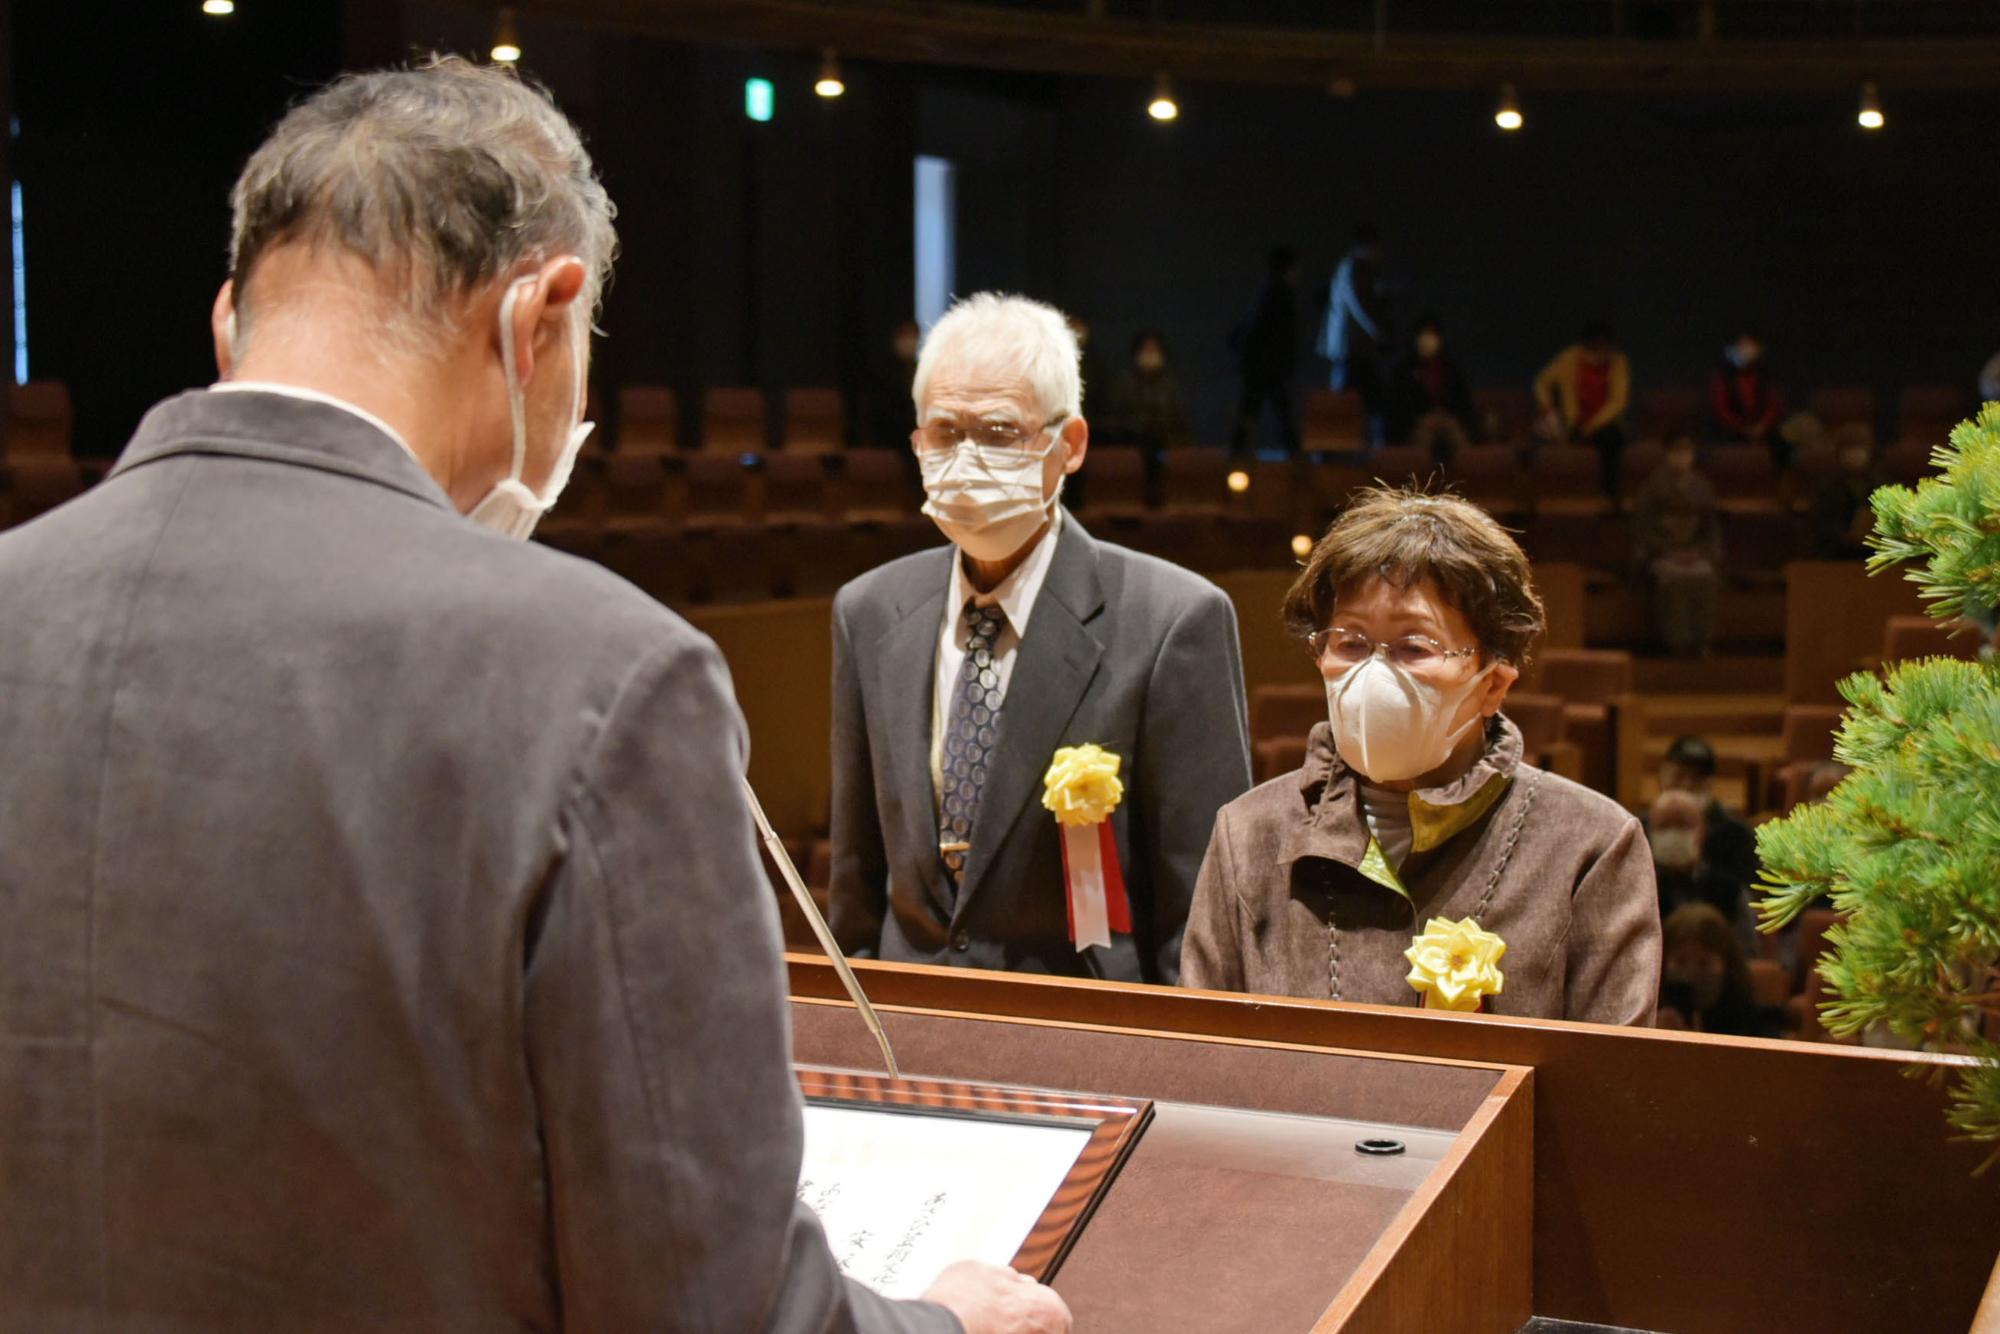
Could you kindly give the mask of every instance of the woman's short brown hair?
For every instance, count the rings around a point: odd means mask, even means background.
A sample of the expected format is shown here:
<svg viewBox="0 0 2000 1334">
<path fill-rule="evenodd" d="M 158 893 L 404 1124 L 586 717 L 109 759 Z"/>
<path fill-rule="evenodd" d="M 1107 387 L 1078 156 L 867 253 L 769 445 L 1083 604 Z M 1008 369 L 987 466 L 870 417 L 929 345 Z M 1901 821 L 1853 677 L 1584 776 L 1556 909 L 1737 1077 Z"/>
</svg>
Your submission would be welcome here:
<svg viewBox="0 0 2000 1334">
<path fill-rule="evenodd" d="M 1282 609 L 1287 627 L 1302 636 L 1326 627 L 1338 597 L 1377 577 L 1405 590 L 1430 580 L 1447 602 L 1469 620 L 1484 654 L 1517 666 L 1523 666 L 1545 627 L 1544 607 L 1532 584 L 1529 561 L 1513 538 L 1485 511 L 1456 496 L 1427 494 L 1418 490 L 1380 486 L 1363 491 L 1321 538 L 1286 595 Z"/>
</svg>

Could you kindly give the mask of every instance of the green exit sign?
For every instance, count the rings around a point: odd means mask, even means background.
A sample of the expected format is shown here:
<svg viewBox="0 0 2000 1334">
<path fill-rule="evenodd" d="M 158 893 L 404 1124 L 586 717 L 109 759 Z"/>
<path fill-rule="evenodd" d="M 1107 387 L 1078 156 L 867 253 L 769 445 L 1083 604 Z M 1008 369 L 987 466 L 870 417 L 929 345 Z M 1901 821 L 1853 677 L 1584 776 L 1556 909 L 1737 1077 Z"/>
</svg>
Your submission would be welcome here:
<svg viewBox="0 0 2000 1334">
<path fill-rule="evenodd" d="M 762 78 L 751 78 L 746 80 L 744 87 L 745 114 L 751 120 L 757 122 L 768 122 L 772 120 L 774 109 L 774 87 L 770 80 Z"/>
</svg>

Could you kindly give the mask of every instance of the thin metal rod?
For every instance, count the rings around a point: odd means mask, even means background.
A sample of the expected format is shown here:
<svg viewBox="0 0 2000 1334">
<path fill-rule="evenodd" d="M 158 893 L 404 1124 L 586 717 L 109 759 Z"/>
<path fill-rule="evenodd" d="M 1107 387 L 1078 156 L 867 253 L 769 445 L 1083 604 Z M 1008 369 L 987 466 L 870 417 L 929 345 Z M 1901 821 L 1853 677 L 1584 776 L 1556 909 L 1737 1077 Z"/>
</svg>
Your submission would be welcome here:
<svg viewBox="0 0 2000 1334">
<path fill-rule="evenodd" d="M 890 1043 L 880 1019 L 845 958 L 791 858 L 771 824 L 746 776 L 740 781 L 761 838 L 824 951 L 833 965 L 862 1019 L 879 1045 L 887 1072 L 891 1078 L 901 1078 Z"/>
</svg>

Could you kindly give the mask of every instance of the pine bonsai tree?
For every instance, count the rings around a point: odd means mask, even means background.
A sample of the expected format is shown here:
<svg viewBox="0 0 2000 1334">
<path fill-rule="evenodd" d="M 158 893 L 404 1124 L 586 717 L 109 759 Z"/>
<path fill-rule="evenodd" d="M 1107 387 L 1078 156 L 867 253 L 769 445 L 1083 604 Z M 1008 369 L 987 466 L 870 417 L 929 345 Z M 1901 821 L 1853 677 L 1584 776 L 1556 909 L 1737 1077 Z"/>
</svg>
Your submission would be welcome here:
<svg viewBox="0 0 2000 1334">
<path fill-rule="evenodd" d="M 1765 930 L 1776 930 L 1825 896 L 1846 919 L 1830 930 L 1818 971 L 1835 997 L 1822 1007 L 1828 1030 L 1846 1036 L 1878 1023 L 1906 1039 L 1976 1057 L 1955 1087 L 1949 1122 L 1971 1139 L 2000 1144 L 2000 1045 L 1989 1039 L 1988 1021 L 2000 1015 L 2000 665 L 1990 654 L 1978 663 L 1935 658 L 1893 665 L 1884 676 L 1857 674 L 1839 685 L 1849 706 L 1836 740 L 1836 756 L 1855 770 L 1822 804 L 1805 806 L 1759 830 L 1758 846 L 1770 895 L 1758 905 Z M 2000 403 L 1989 403 L 1931 456 L 1942 474 L 1911 488 L 1888 485 L 1874 492 L 1871 574 L 1902 564 L 1938 618 L 1964 618 L 1991 636 L 2000 602 Z"/>
</svg>

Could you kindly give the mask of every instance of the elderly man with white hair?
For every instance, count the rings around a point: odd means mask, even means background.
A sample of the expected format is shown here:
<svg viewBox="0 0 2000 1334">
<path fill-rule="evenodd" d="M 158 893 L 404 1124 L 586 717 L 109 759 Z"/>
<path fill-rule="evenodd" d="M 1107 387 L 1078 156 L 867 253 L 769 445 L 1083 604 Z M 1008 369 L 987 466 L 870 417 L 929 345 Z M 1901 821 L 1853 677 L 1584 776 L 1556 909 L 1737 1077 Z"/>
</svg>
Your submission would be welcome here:
<svg viewBox="0 0 2000 1334">
<path fill-rule="evenodd" d="M 899 559 L 846 585 L 834 603 L 832 926 L 845 949 L 884 959 L 1174 984 L 1181 937 L 1215 813 L 1250 784 L 1244 686 L 1233 606 L 1214 585 L 1183 568 L 1094 539 L 1060 504 L 1065 479 L 1083 467 L 1088 447 L 1075 339 L 1058 310 L 1023 298 L 982 293 L 959 302 L 939 320 L 923 346 L 913 386 L 918 425 L 913 437 L 931 516 L 952 545 Z"/>
<path fill-rule="evenodd" d="M 448 60 L 422 69 L 349 76 L 299 104 L 249 160 L 234 193 L 233 275 L 213 310 L 221 383 L 156 407 L 102 486 L 0 539 L 0 980 L 0 1328 L 152 1330 L 1052 1331 L 1069 1325 L 1055 1294 L 999 1266 L 954 1265 L 920 1302 L 891 1302 L 842 1276 L 813 1212 L 796 1199 L 803 1141 L 775 919 L 740 788 L 745 736 L 719 653 L 676 616 L 603 570 L 520 541 L 559 491 L 580 438 L 590 317 L 612 256 L 611 206 L 571 125 L 544 96 L 506 73 Z"/>
</svg>

